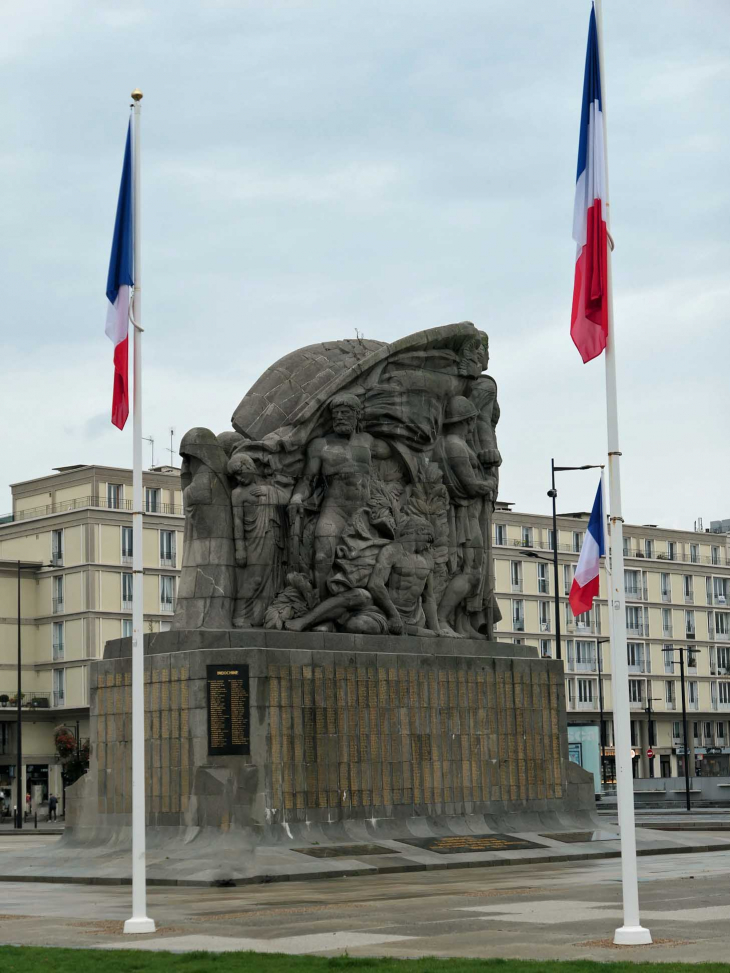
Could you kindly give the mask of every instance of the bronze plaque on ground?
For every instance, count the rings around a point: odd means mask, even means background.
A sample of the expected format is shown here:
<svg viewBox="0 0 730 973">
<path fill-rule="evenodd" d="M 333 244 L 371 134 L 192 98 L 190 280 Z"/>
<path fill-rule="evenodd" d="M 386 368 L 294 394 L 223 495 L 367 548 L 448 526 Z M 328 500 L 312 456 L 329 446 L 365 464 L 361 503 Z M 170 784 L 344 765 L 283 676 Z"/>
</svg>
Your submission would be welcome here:
<svg viewBox="0 0 730 973">
<path fill-rule="evenodd" d="M 248 665 L 207 665 L 207 674 L 208 755 L 250 755 L 250 720 L 249 669 Z"/>
<path fill-rule="evenodd" d="M 437 837 L 415 839 L 396 839 L 403 843 L 441 854 L 457 854 L 479 852 L 508 851 L 535 848 L 544 848 L 544 845 L 510 835 L 502 834 L 491 834 L 489 835 L 453 835 Z"/>
<path fill-rule="evenodd" d="M 384 854 L 388 855 L 399 854 L 397 850 L 372 844 L 350 844 L 352 845 L 313 846 L 305 848 L 296 848 L 291 850 L 316 858 L 355 857 Z"/>
</svg>

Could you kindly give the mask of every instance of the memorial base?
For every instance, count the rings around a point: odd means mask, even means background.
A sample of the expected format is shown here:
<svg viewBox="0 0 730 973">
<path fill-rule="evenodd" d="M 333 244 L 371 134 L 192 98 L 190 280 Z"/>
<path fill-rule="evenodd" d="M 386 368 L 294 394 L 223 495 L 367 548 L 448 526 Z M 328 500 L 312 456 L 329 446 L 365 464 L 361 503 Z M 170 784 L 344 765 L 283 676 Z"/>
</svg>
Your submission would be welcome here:
<svg viewBox="0 0 730 973">
<path fill-rule="evenodd" d="M 149 846 L 181 836 L 181 840 L 234 840 L 238 849 L 272 843 L 351 840 L 357 821 L 367 828 L 358 836 L 419 837 L 459 832 L 465 820 L 478 819 L 482 831 L 530 831 L 565 824 L 567 813 L 590 811 L 594 806 L 592 778 L 568 762 L 562 662 L 539 659 L 533 647 L 476 640 L 253 631 L 174 631 L 145 637 L 146 802 Z M 107 642 L 104 659 L 91 666 L 91 710 L 92 762 L 83 800 L 69 800 L 69 839 L 126 842 L 131 826 L 131 639 Z"/>
</svg>

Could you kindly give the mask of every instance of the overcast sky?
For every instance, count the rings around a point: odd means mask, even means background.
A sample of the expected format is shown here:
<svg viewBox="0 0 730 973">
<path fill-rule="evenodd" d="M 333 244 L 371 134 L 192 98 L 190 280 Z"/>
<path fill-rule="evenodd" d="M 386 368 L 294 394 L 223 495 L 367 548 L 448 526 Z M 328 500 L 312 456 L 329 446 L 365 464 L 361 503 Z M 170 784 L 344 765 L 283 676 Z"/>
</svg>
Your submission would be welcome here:
<svg viewBox="0 0 730 973">
<path fill-rule="evenodd" d="M 155 438 L 155 462 L 167 461 L 170 425 L 179 436 L 193 424 L 224 430 L 238 401 L 263 370 L 280 356 L 312 341 L 355 336 L 391 340 L 421 329 L 467 319 L 489 332 L 503 417 L 498 430 L 503 459 L 501 495 L 522 510 L 547 513 L 550 457 L 565 465 L 603 462 L 606 447 L 603 358 L 584 367 L 568 336 L 575 250 L 571 235 L 580 100 L 589 8 L 588 0 L 300 0 L 177 0 L 173 1 L 27 0 L 3 4 L 0 40 L 3 134 L 0 148 L 2 261 L 0 513 L 11 508 L 8 484 L 77 462 L 131 466 L 131 420 L 123 434 L 111 427 L 112 345 L 104 335 L 105 285 L 131 88 L 143 89 L 144 434 Z M 624 507 L 628 522 L 691 528 L 694 520 L 730 517 L 728 422 L 730 324 L 728 151 L 730 147 L 730 2 L 722 0 L 605 0 L 606 80 Z M 562 475 L 559 510 L 589 509 L 597 482 L 592 472 Z"/>
</svg>

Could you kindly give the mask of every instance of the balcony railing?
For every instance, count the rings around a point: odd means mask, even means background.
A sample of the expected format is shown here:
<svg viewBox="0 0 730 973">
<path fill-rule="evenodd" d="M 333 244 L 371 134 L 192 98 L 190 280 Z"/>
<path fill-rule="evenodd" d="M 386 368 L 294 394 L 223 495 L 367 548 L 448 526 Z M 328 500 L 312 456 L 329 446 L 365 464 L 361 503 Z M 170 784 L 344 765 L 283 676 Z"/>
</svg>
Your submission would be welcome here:
<svg viewBox="0 0 730 973">
<path fill-rule="evenodd" d="M 630 673 L 634 673 L 647 674 L 651 672 L 650 660 L 642 660 L 642 661 L 627 665 Z"/>
<path fill-rule="evenodd" d="M 122 611 L 129 612 L 133 611 L 133 604 L 131 599 L 129 600 L 122 600 Z"/>
<path fill-rule="evenodd" d="M 175 609 L 175 604 L 174 600 L 170 601 L 161 601 L 160 606 L 160 613 L 174 613 Z"/>
<path fill-rule="evenodd" d="M 688 592 L 690 593 L 684 592 L 684 602 L 688 604 L 694 604 L 694 592 Z"/>
<path fill-rule="evenodd" d="M 133 564 L 133 553 L 122 553 L 121 558 L 121 563 L 124 564 L 129 565 Z"/>
<path fill-rule="evenodd" d="M 671 591 L 664 589 L 661 592 L 661 597 L 662 601 L 667 602 L 671 602 Z"/>
<path fill-rule="evenodd" d="M 648 600 L 648 591 L 646 587 L 639 585 L 633 585 L 627 584 L 625 587 L 625 591 L 626 597 L 636 600 Z"/>
<path fill-rule="evenodd" d="M 525 628 L 524 618 L 518 619 L 513 619 L 513 631 L 524 632 Z"/>
<path fill-rule="evenodd" d="M 628 623 L 626 627 L 628 635 L 645 637 L 648 636 L 648 625 L 642 622 L 635 625 Z"/>
<path fill-rule="evenodd" d="M 726 702 L 716 701 L 718 700 L 713 699 L 712 703 L 712 707 L 714 710 L 725 711 L 730 711 L 730 701 Z"/>
<path fill-rule="evenodd" d="M 52 598 L 52 613 L 54 614 L 63 613 L 64 609 L 64 601 L 63 596 L 59 598 Z"/>
<path fill-rule="evenodd" d="M 518 581 L 512 580 L 511 585 L 511 590 L 514 592 L 522 592 L 523 588 L 523 584 L 521 579 Z"/>
<path fill-rule="evenodd" d="M 176 554 L 170 555 L 160 555 L 160 566 L 165 567 L 176 567 Z M 522 590 L 521 583 L 519 590 Z"/>
<path fill-rule="evenodd" d="M 638 700 L 630 700 L 630 710 L 642 710 L 645 708 L 644 699 Z"/>
<path fill-rule="evenodd" d="M 109 501 L 105 498 L 87 496 L 52 504 L 43 505 L 12 513 L 0 517 L 0 523 L 11 523 L 85 508 L 112 509 L 132 511 L 134 503 L 130 500 Z M 154 512 L 167 515 L 182 516 L 184 511 L 182 506 L 165 503 L 158 503 Z M 61 564 L 63 558 L 61 553 Z"/>
<path fill-rule="evenodd" d="M 671 700 L 665 700 L 665 710 L 676 710 L 676 699 Z"/>
<path fill-rule="evenodd" d="M 51 564 L 54 566 L 63 566 L 64 557 L 62 551 L 53 551 L 51 555 Z"/>
<path fill-rule="evenodd" d="M 593 711 L 597 709 L 597 699 L 592 699 L 588 700 L 572 700 L 569 707 L 574 710 L 585 711 Z"/>
<path fill-rule="evenodd" d="M 41 709 L 50 708 L 50 693 L 25 692 L 21 692 L 21 709 Z M 7 690 L 5 691 L 0 691 L 0 709 L 14 708 L 17 707 L 17 690 Z"/>
<path fill-rule="evenodd" d="M 624 558 L 653 559 L 675 561 L 682 561 L 688 563 L 716 565 L 717 566 L 726 566 L 730 565 L 730 558 L 719 555 L 715 558 L 705 555 L 692 556 L 685 557 L 676 551 L 672 556 L 665 552 L 659 553 L 634 548 L 632 549 L 624 550 Z"/>
<path fill-rule="evenodd" d="M 63 642 L 57 642 L 53 643 L 52 650 L 52 657 L 53 661 L 60 661 L 64 659 L 65 645 Z"/>
<path fill-rule="evenodd" d="M 546 621 L 540 621 L 540 632 L 550 632 L 550 621 L 544 620 Z"/>
<path fill-rule="evenodd" d="M 53 703 L 54 707 L 63 707 L 65 704 L 65 690 L 54 690 L 53 695 Z"/>
</svg>

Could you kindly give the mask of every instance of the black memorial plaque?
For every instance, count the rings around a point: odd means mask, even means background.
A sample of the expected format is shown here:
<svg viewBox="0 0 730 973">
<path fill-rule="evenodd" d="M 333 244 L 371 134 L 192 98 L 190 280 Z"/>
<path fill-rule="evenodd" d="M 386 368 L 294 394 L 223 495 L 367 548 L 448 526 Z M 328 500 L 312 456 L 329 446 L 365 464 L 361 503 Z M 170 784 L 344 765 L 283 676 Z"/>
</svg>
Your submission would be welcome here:
<svg viewBox="0 0 730 973">
<path fill-rule="evenodd" d="M 395 839 L 403 843 L 441 854 L 460 854 L 478 852 L 507 851 L 546 847 L 538 843 L 510 835 L 494 833 L 489 835 L 452 835 L 436 837 L 413 839 Z"/>
<path fill-rule="evenodd" d="M 250 755 L 250 718 L 249 669 L 248 665 L 207 665 L 208 755 Z"/>
</svg>

